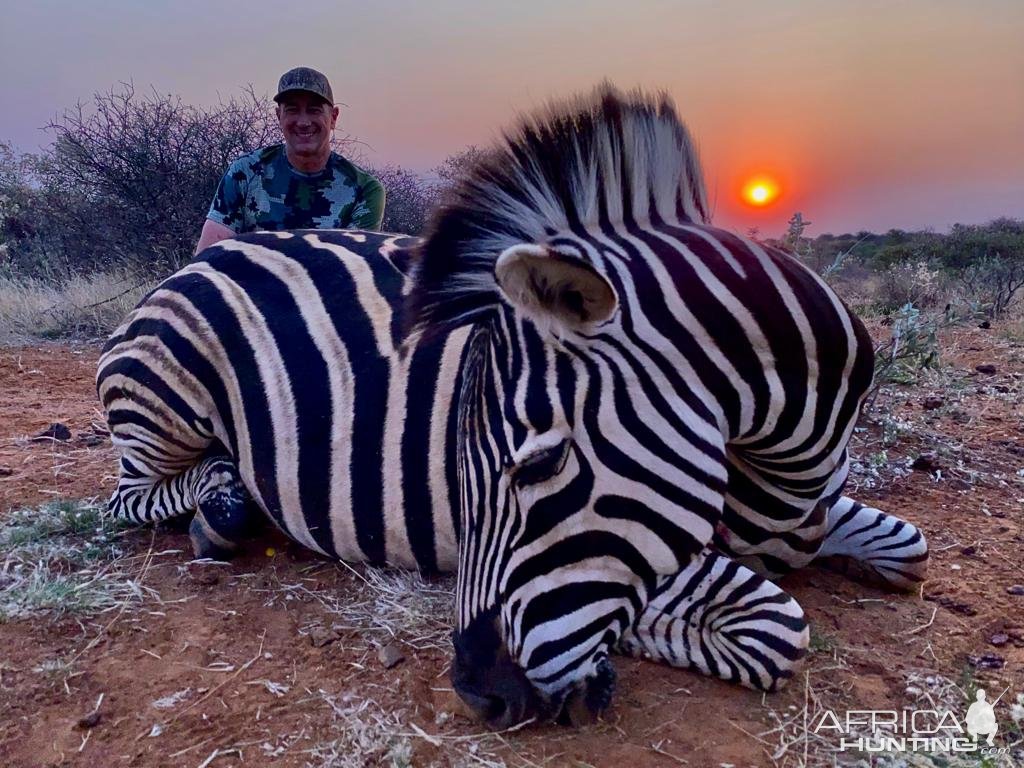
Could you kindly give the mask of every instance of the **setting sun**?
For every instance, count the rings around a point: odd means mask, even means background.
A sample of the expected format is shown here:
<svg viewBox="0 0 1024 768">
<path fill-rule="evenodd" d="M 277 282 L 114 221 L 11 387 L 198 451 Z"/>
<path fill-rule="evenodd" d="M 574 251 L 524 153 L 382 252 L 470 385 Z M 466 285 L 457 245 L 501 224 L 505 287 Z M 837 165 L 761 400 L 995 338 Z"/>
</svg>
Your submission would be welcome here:
<svg viewBox="0 0 1024 768">
<path fill-rule="evenodd" d="M 775 201 L 779 193 L 779 188 L 777 184 L 774 180 L 762 177 L 759 177 L 748 181 L 743 187 L 742 196 L 745 201 L 754 206 L 760 207 L 765 206 Z"/>
</svg>

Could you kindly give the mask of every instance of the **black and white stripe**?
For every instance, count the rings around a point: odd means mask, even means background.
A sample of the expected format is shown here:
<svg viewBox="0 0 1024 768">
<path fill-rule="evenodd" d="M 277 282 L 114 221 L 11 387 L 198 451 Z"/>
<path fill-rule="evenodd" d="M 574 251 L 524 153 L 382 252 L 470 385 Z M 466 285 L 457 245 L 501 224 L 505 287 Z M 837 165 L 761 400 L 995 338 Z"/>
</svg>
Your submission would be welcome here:
<svg viewBox="0 0 1024 768">
<path fill-rule="evenodd" d="M 467 329 L 425 345 L 402 344 L 399 306 L 407 283 L 405 238 L 362 233 L 311 232 L 291 234 L 261 234 L 221 244 L 159 286 L 111 337 L 99 364 L 98 385 L 115 444 L 122 450 L 122 478 L 110 506 L 117 515 L 141 522 L 201 508 L 202 497 L 191 478 L 204 475 L 203 456 L 231 457 L 251 498 L 279 527 L 305 546 L 328 556 L 436 571 L 455 569 L 457 533 L 452 511 L 458 509 L 454 462 L 446 451 L 455 427 L 451 393 L 459 373 Z"/>
</svg>

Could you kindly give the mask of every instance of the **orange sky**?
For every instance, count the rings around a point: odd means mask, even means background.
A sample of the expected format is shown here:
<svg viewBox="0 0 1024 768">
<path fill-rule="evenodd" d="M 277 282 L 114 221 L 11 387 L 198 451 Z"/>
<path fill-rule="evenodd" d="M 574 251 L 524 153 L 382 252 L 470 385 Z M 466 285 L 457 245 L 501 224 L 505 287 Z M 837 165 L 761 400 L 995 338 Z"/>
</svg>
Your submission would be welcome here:
<svg viewBox="0 0 1024 768">
<path fill-rule="evenodd" d="M 343 109 L 343 127 L 368 144 L 362 159 L 370 163 L 395 162 L 425 171 L 462 146 L 487 143 L 515 112 L 608 78 L 621 85 L 666 88 L 674 96 L 700 147 L 718 224 L 776 235 L 795 209 L 815 224 L 809 232 L 932 227 L 1024 213 L 1024 7 L 1022 0 L 905 1 L 669 2 L 522 2 L 512 6 L 454 0 L 362 3 L 313 0 L 294 7 L 262 0 L 139 4 L 126 0 L 99 0 L 85 8 L 52 0 L 8 9 L 0 36 L 1 96 L 0 138 L 30 150 L 46 139 L 35 130 L 60 109 L 124 79 L 181 95 L 188 102 L 209 103 L 249 82 L 269 92 L 281 71 L 301 63 L 327 71 Z M 740 202 L 741 184 L 755 172 L 776 176 L 783 192 L 776 204 L 757 211 Z"/>
</svg>

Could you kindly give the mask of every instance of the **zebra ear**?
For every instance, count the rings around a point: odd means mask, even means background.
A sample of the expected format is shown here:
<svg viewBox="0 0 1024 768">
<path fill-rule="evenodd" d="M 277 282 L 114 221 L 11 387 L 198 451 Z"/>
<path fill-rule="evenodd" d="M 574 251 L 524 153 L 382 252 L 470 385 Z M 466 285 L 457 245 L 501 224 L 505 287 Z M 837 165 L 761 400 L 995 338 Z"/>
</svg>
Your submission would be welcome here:
<svg viewBox="0 0 1024 768">
<path fill-rule="evenodd" d="M 536 323 L 545 326 L 563 326 L 573 330 L 582 330 L 609 320 L 618 308 L 618 298 L 611 283 L 592 266 L 578 257 L 544 246 L 526 243 L 507 248 L 497 259 L 494 270 L 497 283 L 506 300 Z"/>
</svg>

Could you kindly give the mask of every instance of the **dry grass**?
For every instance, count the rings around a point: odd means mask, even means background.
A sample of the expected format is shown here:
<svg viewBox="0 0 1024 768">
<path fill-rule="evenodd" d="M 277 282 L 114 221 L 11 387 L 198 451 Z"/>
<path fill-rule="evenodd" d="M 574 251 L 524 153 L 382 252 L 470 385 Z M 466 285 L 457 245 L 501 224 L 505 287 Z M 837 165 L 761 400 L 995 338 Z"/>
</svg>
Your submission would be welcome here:
<svg viewBox="0 0 1024 768">
<path fill-rule="evenodd" d="M 115 328 L 154 283 L 153 279 L 144 279 L 126 272 L 113 272 L 74 277 L 59 285 L 29 277 L 0 276 L 0 343 L 9 344 L 36 338 L 84 337 L 88 338 L 104 336 Z"/>
<path fill-rule="evenodd" d="M 519 753 L 509 737 L 532 720 L 503 732 L 452 730 L 451 713 L 442 710 L 433 721 L 424 720 L 422 708 L 393 706 L 390 691 L 362 680 L 364 669 L 374 666 L 378 649 L 396 640 L 404 649 L 431 650 L 447 655 L 451 649 L 450 635 L 453 627 L 454 578 L 426 579 L 414 572 L 340 563 L 311 565 L 297 581 L 282 581 L 274 571 L 265 589 L 252 589 L 265 595 L 266 605 L 298 601 L 316 603 L 322 608 L 321 617 L 299 628 L 300 636 L 328 630 L 347 635 L 346 651 L 360 654 L 351 674 L 336 681 L 341 690 L 308 690 L 300 703 L 314 702 L 329 707 L 332 716 L 329 731 L 317 733 L 313 746 L 302 751 L 309 768 L 347 768 L 351 766 L 377 765 L 397 768 L 414 765 L 507 767 L 540 765 Z M 335 570 L 360 584 L 357 589 L 318 588 L 324 570 Z M 304 735 L 294 733 L 283 744 L 264 747 L 266 754 L 292 752 Z M 430 746 L 438 757 L 425 757 L 416 747 Z M 259 680 L 269 691 L 274 685 L 271 681 Z M 363 648 L 353 638 L 366 639 Z"/>
<path fill-rule="evenodd" d="M 301 627 L 300 634 L 308 635 L 320 626 L 338 632 L 356 632 L 381 647 L 394 639 L 415 650 L 433 649 L 448 654 L 451 646 L 450 636 L 453 629 L 454 577 L 427 580 L 415 572 L 365 566 L 351 566 L 343 562 L 327 564 L 319 563 L 306 570 L 311 573 L 333 568 L 350 575 L 361 583 L 361 588 L 343 593 L 315 588 L 316 579 L 301 579 L 293 583 L 282 582 L 274 573 L 275 582 L 267 592 L 269 602 L 280 600 L 299 600 L 320 603 L 330 620 Z"/>
<path fill-rule="evenodd" d="M 813 633 L 811 644 L 813 654 L 801 679 L 797 678 L 789 685 L 803 689 L 803 706 L 792 704 L 780 711 L 766 706 L 769 721 L 773 722 L 773 726 L 757 734 L 746 732 L 733 722 L 733 726 L 761 744 L 766 762 L 776 768 L 814 768 L 844 764 L 845 755 L 837 750 L 837 746 L 830 737 L 832 733 L 820 734 L 814 729 L 826 711 L 843 712 L 850 704 L 848 690 L 841 681 L 850 669 L 847 659 L 848 650 L 833 637 Z"/>
<path fill-rule="evenodd" d="M 388 766 L 392 768 L 419 765 L 456 767 L 475 766 L 486 768 L 505 768 L 509 766 L 535 768 L 550 764 L 549 759 L 538 763 L 517 752 L 507 737 L 527 725 L 530 721 L 500 732 L 487 731 L 465 734 L 443 732 L 437 727 L 445 725 L 442 719 L 430 724 L 418 725 L 407 710 L 383 707 L 371 697 L 350 693 L 331 695 L 320 689 L 310 697 L 318 698 L 331 708 L 333 715 L 328 741 L 321 742 L 308 751 L 308 768 L 355 768 L 368 765 Z M 416 746 L 424 743 L 436 749 L 438 757 L 431 759 L 416 753 Z"/>
<path fill-rule="evenodd" d="M 412 765 L 412 741 L 401 732 L 406 730 L 402 711 L 385 711 L 376 701 L 351 694 L 331 695 L 321 690 L 312 696 L 331 708 L 333 716 L 328 739 L 309 750 L 308 766 L 319 768 L 353 768 L 369 764 L 398 767 Z"/>
<path fill-rule="evenodd" d="M 13 511 L 0 523 L 0 623 L 43 615 L 98 614 L 138 604 L 155 593 L 143 584 L 137 573 L 137 558 L 129 557 L 119 543 L 122 526 L 103 517 L 101 507 L 93 501 L 79 502 L 55 502 Z"/>
</svg>

